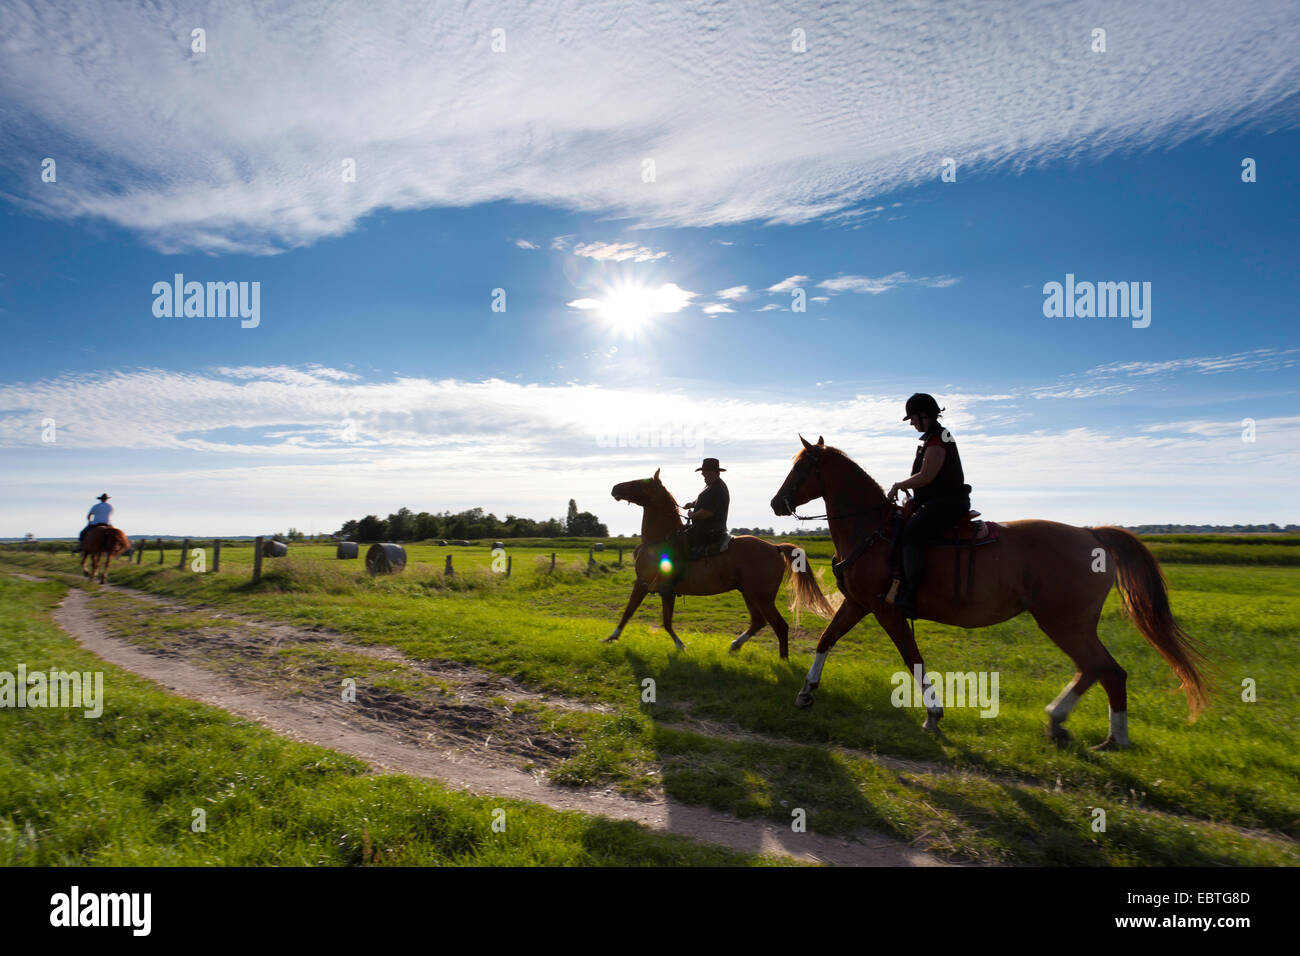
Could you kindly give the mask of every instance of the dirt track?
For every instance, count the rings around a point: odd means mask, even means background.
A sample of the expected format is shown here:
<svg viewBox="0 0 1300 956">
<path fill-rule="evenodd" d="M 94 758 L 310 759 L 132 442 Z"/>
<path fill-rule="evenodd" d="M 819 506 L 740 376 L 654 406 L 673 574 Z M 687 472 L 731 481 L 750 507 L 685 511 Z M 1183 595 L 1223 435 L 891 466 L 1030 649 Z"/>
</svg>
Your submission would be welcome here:
<svg viewBox="0 0 1300 956">
<path fill-rule="evenodd" d="M 937 857 L 877 833 L 861 832 L 855 842 L 796 832 L 768 822 L 747 820 L 669 800 L 646 802 L 603 793 L 553 786 L 544 777 L 480 758 L 431 734 L 434 746 L 375 721 L 359 721 L 342 700 L 287 697 L 197 665 L 172 654 L 154 654 L 110 635 L 91 608 L 88 594 L 74 587 L 54 614 L 57 623 L 87 649 L 116 665 L 158 683 L 173 693 L 247 717 L 286 737 L 325 747 L 359 758 L 380 769 L 434 779 L 451 788 L 529 801 L 561 810 L 577 811 L 640 823 L 646 827 L 744 851 L 839 865 L 894 866 L 945 866 Z M 320 634 L 297 632 L 302 641 L 320 641 Z M 349 645 L 351 651 L 374 654 L 376 650 Z M 260 624 L 254 625 L 284 632 L 285 625 Z M 147 596 L 124 589 L 115 589 L 149 601 Z M 27 575 L 15 575 L 26 580 L 41 580 Z M 186 611 L 172 602 L 158 602 Z"/>
</svg>

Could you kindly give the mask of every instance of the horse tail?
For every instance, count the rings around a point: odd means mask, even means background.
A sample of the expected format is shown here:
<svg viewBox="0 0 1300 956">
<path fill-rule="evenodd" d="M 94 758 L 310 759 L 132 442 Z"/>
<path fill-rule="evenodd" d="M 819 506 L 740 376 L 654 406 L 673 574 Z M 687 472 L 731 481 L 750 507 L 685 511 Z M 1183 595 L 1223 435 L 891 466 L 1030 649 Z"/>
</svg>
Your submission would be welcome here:
<svg viewBox="0 0 1300 956">
<path fill-rule="evenodd" d="M 807 609 L 821 616 L 828 618 L 834 617 L 836 610 L 821 591 L 817 578 L 808 567 L 806 552 L 797 546 L 789 543 L 783 543 L 775 545 L 785 561 L 786 568 L 784 578 L 790 579 L 792 586 L 791 611 Z"/>
<path fill-rule="evenodd" d="M 1119 587 L 1126 612 L 1142 635 L 1164 658 L 1179 679 L 1189 707 L 1189 722 L 1194 722 L 1209 703 L 1209 695 L 1204 681 L 1196 666 L 1198 661 L 1204 665 L 1207 659 L 1194 640 L 1180 628 L 1172 613 L 1164 574 L 1155 558 L 1139 538 L 1123 528 L 1107 526 L 1089 529 L 1112 556 L 1116 567 Z"/>
<path fill-rule="evenodd" d="M 131 541 L 121 529 L 116 528 L 112 529 L 116 539 L 116 545 L 112 550 L 112 556 L 116 556 L 123 553 L 131 548 Z"/>
</svg>

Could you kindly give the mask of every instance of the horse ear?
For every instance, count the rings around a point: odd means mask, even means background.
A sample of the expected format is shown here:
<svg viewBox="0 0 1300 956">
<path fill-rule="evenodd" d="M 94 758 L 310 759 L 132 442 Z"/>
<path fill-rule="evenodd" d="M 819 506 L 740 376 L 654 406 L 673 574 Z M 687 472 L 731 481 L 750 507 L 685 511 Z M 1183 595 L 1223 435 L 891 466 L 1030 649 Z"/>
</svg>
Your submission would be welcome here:
<svg viewBox="0 0 1300 956">
<path fill-rule="evenodd" d="M 654 480 L 658 482 L 660 479 L 660 470 L 662 469 L 657 469 L 654 475 Z"/>
<path fill-rule="evenodd" d="M 811 450 L 813 446 L 800 434 L 799 437 L 802 444 L 805 449 Z"/>
<path fill-rule="evenodd" d="M 825 448 L 824 442 L 824 438 L 820 436 L 817 443 L 818 448 Z"/>
</svg>

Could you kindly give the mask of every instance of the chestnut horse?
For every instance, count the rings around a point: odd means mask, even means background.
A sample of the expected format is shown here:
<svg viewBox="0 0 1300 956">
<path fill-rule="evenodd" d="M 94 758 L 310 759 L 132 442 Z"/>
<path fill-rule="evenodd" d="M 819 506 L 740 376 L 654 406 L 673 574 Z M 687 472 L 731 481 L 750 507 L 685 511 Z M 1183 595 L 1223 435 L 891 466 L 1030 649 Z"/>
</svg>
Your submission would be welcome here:
<svg viewBox="0 0 1300 956">
<path fill-rule="evenodd" d="M 675 535 L 684 529 L 677 503 L 660 480 L 658 469 L 652 478 L 628 481 L 613 486 L 612 497 L 644 508 L 640 544 L 635 551 L 636 582 L 620 622 L 605 642 L 616 641 L 648 592 L 657 592 L 661 599 L 663 625 L 679 651 L 685 646 L 672 629 L 672 615 L 676 595 L 713 595 L 739 589 L 750 615 L 749 625 L 730 645 L 731 653 L 739 650 L 746 641 L 769 623 L 777 634 L 781 659 L 788 658 L 788 625 L 774 604 L 779 588 L 787 574 L 793 573 L 791 610 L 808 608 L 829 619 L 835 612 L 826 600 L 800 549 L 788 543 L 774 544 L 750 535 L 734 536 L 726 552 L 690 561 L 669 588 L 664 581 L 665 570 L 671 575 L 671 555 L 677 546 Z M 665 557 L 669 560 L 669 568 L 660 568 Z"/>
<path fill-rule="evenodd" d="M 1208 693 L 1195 661 L 1205 657 L 1174 621 L 1162 572 L 1154 557 L 1136 536 L 1119 527 L 1082 528 L 1043 520 L 1022 520 L 1002 524 L 1000 541 L 976 548 L 969 594 L 958 600 L 950 566 L 951 546 L 931 545 L 918 595 L 917 617 L 963 628 L 989 627 L 1028 611 L 1048 637 L 1073 660 L 1078 672 L 1048 708 L 1048 735 L 1060 745 L 1071 739 L 1063 724 L 1083 693 L 1099 680 L 1109 697 L 1109 736 L 1094 751 L 1128 747 L 1126 674 L 1098 639 L 1097 626 L 1105 599 L 1117 580 L 1126 610 L 1143 637 L 1160 653 L 1180 680 L 1193 722 L 1208 703 Z M 811 707 L 827 653 L 839 639 L 872 612 L 898 648 L 911 674 L 924 675 L 924 664 L 904 614 L 882 599 L 892 580 L 892 564 L 887 525 L 894 508 L 878 484 L 842 452 L 819 441 L 815 446 L 800 437 L 804 447 L 770 505 L 778 516 L 792 515 L 796 506 L 822 497 L 838 560 L 864 548 L 842 574 L 843 603 L 821 636 L 814 662 L 795 704 Z M 924 729 L 937 732 L 943 706 L 928 706 Z"/>
<path fill-rule="evenodd" d="M 131 547 L 131 542 L 121 530 L 105 524 L 98 524 L 91 527 L 87 532 L 82 546 L 81 569 L 84 576 L 93 580 L 95 573 L 100 573 L 100 584 L 106 583 L 106 574 L 111 560 Z M 86 572 L 85 563 L 88 557 L 92 557 L 92 567 L 90 572 Z M 99 562 L 102 555 L 104 559 L 104 568 L 99 572 Z"/>
</svg>

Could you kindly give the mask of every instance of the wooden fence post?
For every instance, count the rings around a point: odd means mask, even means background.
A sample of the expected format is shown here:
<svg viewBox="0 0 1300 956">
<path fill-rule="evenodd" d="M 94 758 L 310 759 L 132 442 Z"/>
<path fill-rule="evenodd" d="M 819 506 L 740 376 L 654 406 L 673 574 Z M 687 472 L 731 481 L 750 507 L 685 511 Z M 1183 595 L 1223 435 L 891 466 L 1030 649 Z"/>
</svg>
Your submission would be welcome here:
<svg viewBox="0 0 1300 956">
<path fill-rule="evenodd" d="M 220 564 L 221 541 L 219 538 L 214 540 L 213 545 L 214 554 L 213 567 L 212 569 L 214 573 L 219 571 Z"/>
<path fill-rule="evenodd" d="M 445 561 L 445 568 L 444 572 L 446 576 L 454 576 L 453 562 L 453 558 L 451 554 L 447 554 Z"/>
<path fill-rule="evenodd" d="M 159 559 L 158 561 L 159 565 L 162 565 L 164 561 L 164 551 L 162 539 L 158 537 L 157 542 L 159 553 Z"/>
<path fill-rule="evenodd" d="M 618 562 L 619 566 L 622 566 L 623 560 L 623 548 L 620 546 L 618 549 Z"/>
<path fill-rule="evenodd" d="M 556 558 L 556 553 L 552 552 L 551 556 L 550 571 L 552 574 L 555 570 Z"/>
<path fill-rule="evenodd" d="M 262 535 L 255 538 L 255 550 L 253 572 L 252 582 L 255 584 L 260 581 L 262 562 L 263 539 Z"/>
<path fill-rule="evenodd" d="M 141 541 L 133 546 L 135 550 L 135 562 L 137 565 L 141 564 L 143 555 L 144 546 L 145 542 Z"/>
<path fill-rule="evenodd" d="M 184 539 L 178 565 L 178 570 L 184 570 L 186 559 L 190 546 L 190 539 Z"/>
<path fill-rule="evenodd" d="M 512 556 L 508 555 L 507 557 L 506 578 L 508 578 L 511 576 L 512 564 Z"/>
<path fill-rule="evenodd" d="M 589 553 L 587 567 L 587 573 L 590 573 L 594 567 L 596 563 L 594 559 L 593 553 L 593 549 L 589 546 Z"/>
</svg>

